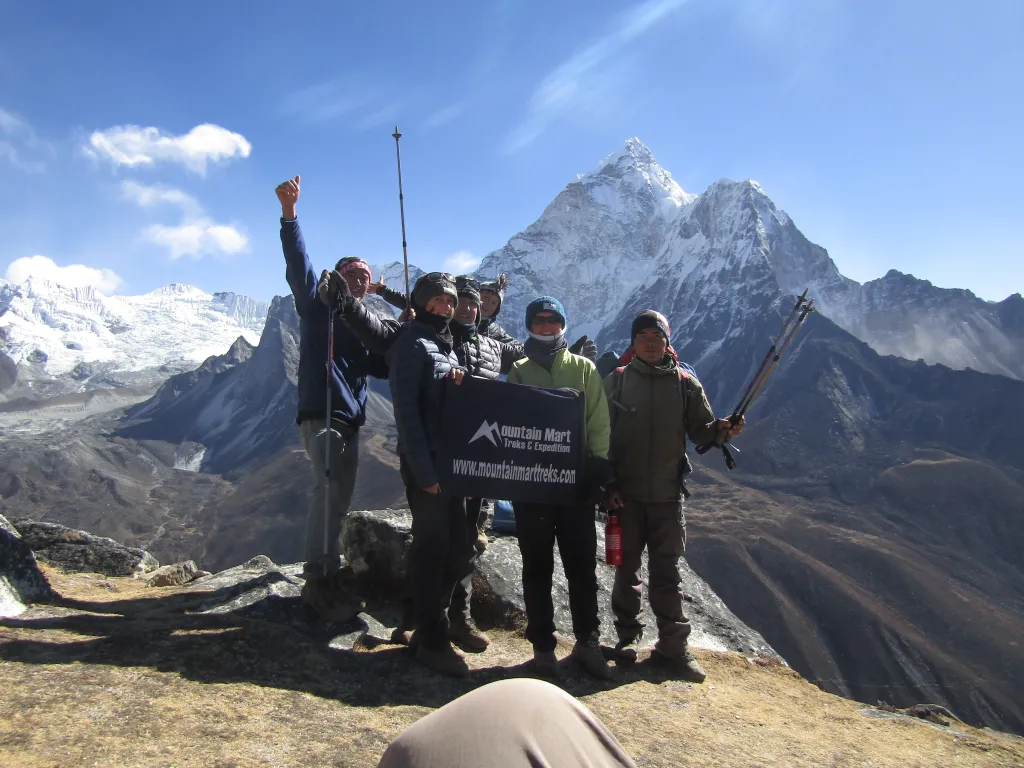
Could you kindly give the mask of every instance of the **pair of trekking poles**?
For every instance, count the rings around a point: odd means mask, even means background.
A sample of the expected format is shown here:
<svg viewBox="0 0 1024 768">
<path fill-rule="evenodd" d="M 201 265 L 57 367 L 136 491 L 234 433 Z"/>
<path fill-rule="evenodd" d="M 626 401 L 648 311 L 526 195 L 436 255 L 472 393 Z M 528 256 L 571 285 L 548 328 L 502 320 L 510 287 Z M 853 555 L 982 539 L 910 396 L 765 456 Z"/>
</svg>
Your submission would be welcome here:
<svg viewBox="0 0 1024 768">
<path fill-rule="evenodd" d="M 770 348 L 757 371 L 745 390 L 738 404 L 728 419 L 734 425 L 738 423 L 761 391 L 765 383 L 806 317 L 813 312 L 814 299 L 807 300 L 808 288 L 797 298 L 796 304 Z M 716 447 L 721 447 L 727 467 L 731 471 L 736 465 L 732 452 L 735 448 L 730 449 L 727 442 L 720 443 L 708 442 L 697 447 L 696 452 L 701 455 Z"/>
<path fill-rule="evenodd" d="M 323 562 L 324 576 L 329 572 L 328 554 L 329 544 L 330 495 L 330 444 L 332 413 L 332 382 L 334 363 L 334 321 L 335 307 L 329 307 L 328 320 L 328 356 L 326 366 L 326 428 L 324 452 L 324 516 L 323 539 L 324 543 Z M 404 196 L 403 191 L 399 140 L 402 135 L 396 126 L 393 136 L 396 146 L 403 253 L 405 293 L 411 299 L 405 222 L 404 217 Z"/>
</svg>

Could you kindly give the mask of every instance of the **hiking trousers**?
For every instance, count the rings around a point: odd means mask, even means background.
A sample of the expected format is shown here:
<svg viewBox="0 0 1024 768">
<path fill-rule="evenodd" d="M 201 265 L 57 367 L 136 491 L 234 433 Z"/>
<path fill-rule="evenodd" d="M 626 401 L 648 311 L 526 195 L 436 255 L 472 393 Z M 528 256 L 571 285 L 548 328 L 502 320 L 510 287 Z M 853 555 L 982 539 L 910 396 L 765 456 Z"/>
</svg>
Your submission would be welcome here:
<svg viewBox="0 0 1024 768">
<path fill-rule="evenodd" d="M 412 517 L 412 541 L 409 552 L 407 578 L 410 582 L 417 639 L 426 647 L 437 649 L 447 647 L 449 626 L 448 611 L 456 584 L 472 574 L 475 550 L 469 537 L 465 499 L 440 493 L 431 495 L 417 486 L 403 455 L 400 468 Z"/>
<path fill-rule="evenodd" d="M 359 448 L 358 431 L 332 420 L 328 447 L 325 420 L 304 418 L 299 426 L 303 446 L 312 463 L 315 476 L 315 488 L 310 500 L 306 520 L 304 576 L 313 578 L 338 571 L 341 566 L 340 535 L 343 522 L 349 511 L 356 480 Z M 325 470 L 328 460 L 330 465 L 330 504 L 326 543 L 324 525 L 326 481 Z"/>
<path fill-rule="evenodd" d="M 523 583 L 527 622 L 526 636 L 537 651 L 547 652 L 555 650 L 556 645 L 552 585 L 554 565 L 554 547 L 557 543 L 569 590 L 569 601 L 574 635 L 579 640 L 585 640 L 600 628 L 597 599 L 595 508 L 593 504 L 579 504 L 569 506 L 515 503 L 518 541 L 523 563 Z"/>
<path fill-rule="evenodd" d="M 475 546 L 480 518 L 486 520 L 487 508 L 481 509 L 481 498 L 466 498 L 466 533 L 472 552 L 469 573 L 455 585 L 452 598 L 448 612 L 450 623 L 467 623 L 471 620 L 472 578 L 479 556 Z"/>
<path fill-rule="evenodd" d="M 648 598 L 658 626 L 657 650 L 666 657 L 678 657 L 686 652 L 691 626 L 683 610 L 683 596 L 677 560 L 685 553 L 685 521 L 682 501 L 677 502 L 644 504 L 627 499 L 618 516 L 622 529 L 622 564 L 616 568 L 612 592 L 612 607 L 615 618 L 615 627 L 620 641 L 629 642 L 642 636 L 644 626 L 639 620 L 642 604 L 641 557 L 646 546 L 648 552 Z"/>
</svg>

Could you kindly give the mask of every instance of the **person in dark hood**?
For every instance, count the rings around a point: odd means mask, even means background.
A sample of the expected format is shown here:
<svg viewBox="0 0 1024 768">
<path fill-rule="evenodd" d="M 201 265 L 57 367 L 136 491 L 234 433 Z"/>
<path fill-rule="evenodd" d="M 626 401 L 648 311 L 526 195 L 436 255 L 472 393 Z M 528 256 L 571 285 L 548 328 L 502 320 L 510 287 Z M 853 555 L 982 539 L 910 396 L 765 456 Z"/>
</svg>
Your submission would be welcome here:
<svg viewBox="0 0 1024 768">
<path fill-rule="evenodd" d="M 305 450 L 312 461 L 316 483 L 306 520 L 303 602 L 326 622 L 346 622 L 361 606 L 342 579 L 339 535 L 353 495 L 358 461 L 359 429 L 365 421 L 368 375 L 383 378 L 388 374 L 382 357 L 371 354 L 351 332 L 336 326 L 332 366 L 328 380 L 328 330 L 331 304 L 321 300 L 320 289 L 331 281 L 318 280 L 307 254 L 296 212 L 300 191 L 299 175 L 277 186 L 275 191 L 282 208 L 280 235 L 286 264 L 286 276 L 300 321 L 297 422 Z M 362 259 L 351 257 L 339 261 L 332 272 L 335 284 L 342 283 L 357 304 L 372 280 L 370 268 Z M 326 423 L 327 387 L 331 392 L 330 426 Z M 326 466 L 330 466 L 330 482 L 325 484 Z M 325 494 L 329 494 L 329 510 L 325 510 Z M 328 516 L 325 532 L 324 514 Z"/>
<path fill-rule="evenodd" d="M 468 274 L 454 278 L 458 302 L 449 326 L 455 357 L 468 375 L 494 380 L 508 372 L 514 362 L 524 357 L 523 346 L 514 340 L 509 345 L 477 333 L 480 306 L 479 285 Z M 341 316 L 344 322 L 369 349 L 385 355 L 402 331 L 402 324 L 390 319 L 383 318 L 346 296 L 341 303 Z M 480 653 L 487 648 L 490 639 L 477 629 L 470 615 L 471 573 L 456 586 L 449 611 L 450 638 L 462 650 Z M 484 528 L 488 511 L 481 499 L 466 499 L 468 533 L 478 553 L 482 553 L 488 543 Z M 412 641 L 412 599 L 407 599 L 402 625 L 392 634 L 393 641 L 407 644 Z M 399 306 L 408 304 L 403 293 L 391 290 L 389 302 Z M 378 283 L 376 292 L 382 296 Z"/>
<path fill-rule="evenodd" d="M 472 574 L 475 550 L 468 534 L 469 525 L 464 498 L 452 496 L 440 483 L 436 459 L 442 426 L 441 421 L 444 378 L 450 377 L 460 382 L 465 372 L 455 355 L 451 324 L 458 298 L 453 277 L 445 273 L 435 272 L 420 276 L 413 289 L 411 305 L 416 317 L 403 325 L 386 354 L 396 426 L 401 473 L 413 519 L 409 574 L 415 614 L 414 642 L 417 660 L 436 671 L 456 676 L 469 674 L 464 654 L 451 644 L 449 610 L 454 586 Z"/>
</svg>

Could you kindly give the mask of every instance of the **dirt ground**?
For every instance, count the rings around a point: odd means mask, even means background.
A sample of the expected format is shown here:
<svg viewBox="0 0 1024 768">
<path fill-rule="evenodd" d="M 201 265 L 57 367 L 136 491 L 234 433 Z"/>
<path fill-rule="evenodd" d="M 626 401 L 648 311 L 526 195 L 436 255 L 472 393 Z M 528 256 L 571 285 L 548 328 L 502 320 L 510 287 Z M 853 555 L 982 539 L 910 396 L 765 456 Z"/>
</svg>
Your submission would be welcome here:
<svg viewBox="0 0 1024 768">
<path fill-rule="evenodd" d="M 529 644 L 516 632 L 494 631 L 489 651 L 469 658 L 474 671 L 468 681 L 445 680 L 415 665 L 406 649 L 386 644 L 352 651 L 332 650 L 287 628 L 233 617 L 201 617 L 186 612 L 196 599 L 175 589 L 149 589 L 136 580 L 62 574 L 47 568 L 47 576 L 67 601 L 64 607 L 35 608 L 16 619 L 0 620 L 0 767 L 9 768 L 67 766 L 147 766 L 233 768 L 256 766 L 374 766 L 390 740 L 416 719 L 478 685 L 503 677 L 528 674 Z M 640 766 L 864 766 L 902 768 L 945 766 L 1024 766 L 1024 739 L 955 723 L 944 728 L 910 717 L 871 717 L 864 705 L 823 692 L 784 667 L 752 663 L 738 654 L 696 652 L 709 674 L 705 685 L 691 685 L 663 678 L 645 662 L 619 671 L 607 685 L 587 680 L 566 660 L 565 689 L 577 696 L 608 725 Z"/>
</svg>

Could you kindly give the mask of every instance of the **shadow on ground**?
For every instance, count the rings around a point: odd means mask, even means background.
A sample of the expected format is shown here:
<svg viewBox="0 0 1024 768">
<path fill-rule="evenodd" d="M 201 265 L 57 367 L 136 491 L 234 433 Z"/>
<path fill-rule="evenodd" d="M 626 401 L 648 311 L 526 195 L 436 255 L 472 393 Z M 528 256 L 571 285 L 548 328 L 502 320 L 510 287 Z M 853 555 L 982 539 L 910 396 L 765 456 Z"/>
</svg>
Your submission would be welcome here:
<svg viewBox="0 0 1024 768">
<path fill-rule="evenodd" d="M 443 677 L 417 664 L 408 648 L 389 643 L 390 629 L 397 623 L 398 605 L 380 596 L 369 596 L 366 611 L 345 625 L 324 624 L 308 613 L 299 600 L 300 581 L 277 569 L 218 589 L 109 600 L 86 600 L 62 597 L 50 605 L 37 606 L 19 618 L 0 620 L 5 636 L 0 642 L 0 660 L 43 665 L 83 663 L 149 668 L 203 683 L 247 683 L 274 688 L 306 692 L 360 707 L 412 705 L 436 708 L 472 689 L 501 678 L 531 675 L 532 662 L 515 663 L 515 654 L 529 647 L 523 642 L 496 644 L 483 654 L 469 656 L 472 673 L 464 680 Z M 562 660 L 562 688 L 577 697 L 645 679 L 657 681 L 667 679 L 647 661 L 616 669 L 612 681 L 602 682 L 589 678 L 569 659 Z M 476 616 L 481 627 L 507 639 L 517 628 L 508 616 Z"/>
</svg>

